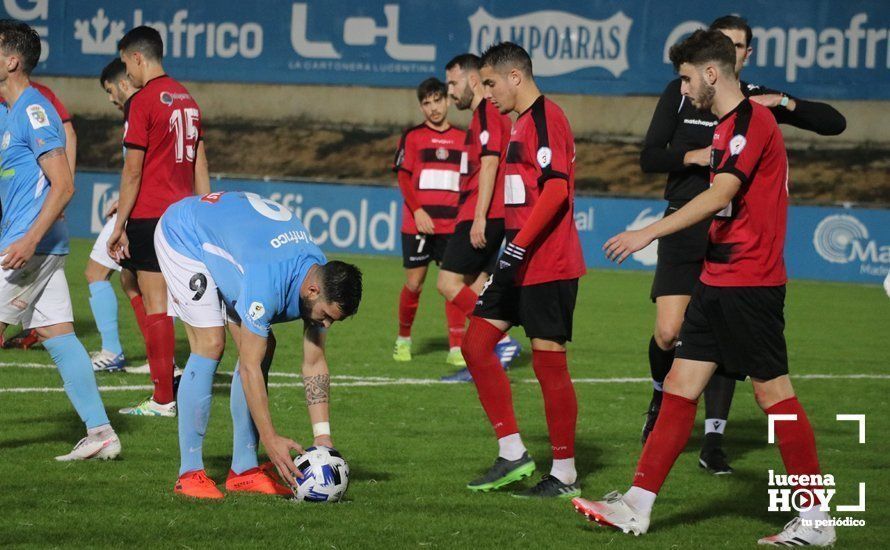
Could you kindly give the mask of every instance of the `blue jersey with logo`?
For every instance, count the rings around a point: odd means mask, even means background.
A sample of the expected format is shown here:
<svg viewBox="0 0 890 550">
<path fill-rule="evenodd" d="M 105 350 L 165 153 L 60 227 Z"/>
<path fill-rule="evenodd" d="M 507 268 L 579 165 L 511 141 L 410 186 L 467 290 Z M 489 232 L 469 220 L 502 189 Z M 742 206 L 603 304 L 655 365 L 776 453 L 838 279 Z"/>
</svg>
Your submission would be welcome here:
<svg viewBox="0 0 890 550">
<path fill-rule="evenodd" d="M 169 245 L 184 256 L 204 262 L 217 285 L 226 304 L 240 316 L 243 326 L 261 336 L 267 336 L 271 324 L 300 318 L 299 290 L 311 266 L 326 263 L 326 258 L 318 246 L 312 241 L 306 228 L 288 208 L 253 193 L 237 192 L 218 192 L 200 197 L 187 197 L 170 206 L 161 218 L 160 226 Z"/>
<path fill-rule="evenodd" d="M 0 109 L 0 193 L 3 215 L 0 227 L 0 251 L 24 236 L 36 220 L 48 195 L 51 182 L 47 179 L 38 162 L 38 157 L 51 150 L 65 147 L 66 140 L 62 122 L 50 101 L 32 87 L 27 87 L 10 109 L 5 102 Z M 37 246 L 36 252 L 40 254 L 68 254 L 69 248 L 67 228 L 63 220 L 58 219 Z"/>
</svg>

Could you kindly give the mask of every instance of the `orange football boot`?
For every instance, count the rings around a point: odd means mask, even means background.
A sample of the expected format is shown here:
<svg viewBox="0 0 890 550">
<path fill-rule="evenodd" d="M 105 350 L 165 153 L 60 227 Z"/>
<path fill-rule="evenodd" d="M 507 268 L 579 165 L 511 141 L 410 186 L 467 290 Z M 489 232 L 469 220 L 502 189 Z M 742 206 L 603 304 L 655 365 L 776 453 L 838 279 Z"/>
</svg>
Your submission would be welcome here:
<svg viewBox="0 0 890 550">
<path fill-rule="evenodd" d="M 265 464 L 264 466 L 250 469 L 240 474 L 236 474 L 234 471 L 230 470 L 225 485 L 226 490 L 230 492 L 246 492 L 272 495 L 293 496 L 293 491 L 280 483 L 274 478 L 269 474 Z M 274 465 L 269 464 L 274 470 Z"/>
<path fill-rule="evenodd" d="M 179 477 L 174 488 L 174 492 L 180 494 L 194 498 L 205 499 L 220 499 L 224 498 L 223 493 L 217 489 L 215 482 L 207 476 L 205 470 L 194 470 L 186 473 Z"/>
</svg>

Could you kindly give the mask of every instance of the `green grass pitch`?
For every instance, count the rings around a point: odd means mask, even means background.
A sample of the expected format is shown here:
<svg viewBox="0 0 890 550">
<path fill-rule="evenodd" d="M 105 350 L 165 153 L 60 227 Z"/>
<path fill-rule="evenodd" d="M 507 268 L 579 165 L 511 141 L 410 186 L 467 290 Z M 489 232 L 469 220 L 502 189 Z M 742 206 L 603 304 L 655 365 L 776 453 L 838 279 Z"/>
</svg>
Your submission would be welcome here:
<svg viewBox="0 0 890 550">
<path fill-rule="evenodd" d="M 767 426 L 747 384 L 739 384 L 725 439 L 735 475 L 712 478 L 696 466 L 702 414 L 688 448 L 680 457 L 657 502 L 649 535 L 636 538 L 587 524 L 565 501 L 534 502 L 511 498 L 508 492 L 472 495 L 463 485 L 493 461 L 497 446 L 471 385 L 411 384 L 409 379 L 436 380 L 450 369 L 444 364 L 447 343 L 443 307 L 430 275 L 415 325 L 413 362 L 398 365 L 390 359 L 402 271 L 396 258 L 348 257 L 365 271 L 365 298 L 357 317 L 334 327 L 329 336 L 328 357 L 334 381 L 331 406 L 334 441 L 350 463 L 352 474 L 346 501 L 336 505 L 306 505 L 268 497 L 236 495 L 219 502 L 195 502 L 174 496 L 172 489 L 179 464 L 175 420 L 119 416 L 115 411 L 147 395 L 145 389 L 105 391 L 102 396 L 125 449 L 115 462 L 60 464 L 51 460 L 81 438 L 82 427 L 63 393 L 38 390 L 61 387 L 56 371 L 20 365 L 51 362 L 45 351 L 0 351 L 0 547 L 128 547 L 499 548 L 587 547 L 692 548 L 752 547 L 758 537 L 776 532 L 791 515 L 767 512 L 767 470 L 783 471 L 778 449 L 766 444 Z M 569 359 L 579 400 L 577 459 L 584 496 L 595 497 L 628 486 L 640 450 L 639 433 L 651 387 L 642 381 L 602 382 L 602 378 L 645 378 L 648 374 L 646 351 L 655 312 L 647 297 L 652 274 L 600 271 L 589 273 L 581 282 Z M 815 428 L 823 470 L 836 476 L 838 505 L 856 503 L 858 481 L 867 483 L 867 512 L 845 514 L 866 520 L 865 527 L 838 528 L 839 547 L 878 548 L 890 541 L 888 463 L 890 378 L 842 378 L 799 378 L 793 381 Z M 881 288 L 795 281 L 789 285 L 786 311 L 791 375 L 887 375 L 890 362 L 890 302 Z M 280 432 L 308 445 L 311 431 L 298 378 L 280 375 L 300 372 L 299 324 L 277 328 L 279 347 L 273 368 L 271 409 Z M 510 374 L 520 427 L 541 474 L 550 468 L 542 399 L 529 362 L 528 341 L 521 337 L 525 352 Z M 217 391 L 204 449 L 208 474 L 222 482 L 228 470 L 231 436 L 227 389 Z M 89 350 L 97 349 L 100 341 L 91 318 L 82 272 L 91 242 L 75 239 L 68 266 L 79 335 Z M 130 362 L 141 364 L 145 357 L 127 300 L 120 298 L 121 334 Z M 148 385 L 147 375 L 100 374 L 100 386 Z M 867 414 L 867 443 L 858 444 L 856 424 L 836 422 L 838 414 Z M 231 344 L 216 381 L 224 385 L 235 359 Z M 179 327 L 178 363 L 184 364 L 189 350 Z"/>
</svg>

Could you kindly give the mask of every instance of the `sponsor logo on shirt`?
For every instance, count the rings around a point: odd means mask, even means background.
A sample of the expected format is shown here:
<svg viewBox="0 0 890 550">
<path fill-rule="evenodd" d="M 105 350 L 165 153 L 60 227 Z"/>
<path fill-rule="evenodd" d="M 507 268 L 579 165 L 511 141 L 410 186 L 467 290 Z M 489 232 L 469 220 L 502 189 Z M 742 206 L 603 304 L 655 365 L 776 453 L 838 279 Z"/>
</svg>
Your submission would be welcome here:
<svg viewBox="0 0 890 550">
<path fill-rule="evenodd" d="M 440 147 L 435 150 L 435 155 L 438 160 L 443 161 L 447 159 L 448 157 L 448 150 L 442 147 Z"/>
<path fill-rule="evenodd" d="M 260 302 L 252 302 L 250 306 L 248 311 L 248 315 L 251 319 L 255 321 L 261 318 L 265 313 L 265 309 L 264 305 Z"/>
<path fill-rule="evenodd" d="M 683 120 L 684 124 L 697 125 L 707 127 L 714 127 L 718 125 L 718 121 L 710 121 L 699 119 L 695 119 L 687 118 Z"/>
<path fill-rule="evenodd" d="M 745 137 L 741 135 L 736 135 L 730 140 L 729 147 L 731 155 L 735 156 L 740 154 L 745 147 L 747 142 Z"/>
<path fill-rule="evenodd" d="M 173 104 L 173 97 L 170 93 L 165 91 L 160 93 L 160 99 L 161 103 L 170 106 Z"/>
<path fill-rule="evenodd" d="M 26 110 L 31 124 L 34 129 L 38 129 L 42 127 L 47 127 L 50 123 L 47 115 L 43 107 L 38 104 L 34 104 L 27 107 Z"/>
</svg>

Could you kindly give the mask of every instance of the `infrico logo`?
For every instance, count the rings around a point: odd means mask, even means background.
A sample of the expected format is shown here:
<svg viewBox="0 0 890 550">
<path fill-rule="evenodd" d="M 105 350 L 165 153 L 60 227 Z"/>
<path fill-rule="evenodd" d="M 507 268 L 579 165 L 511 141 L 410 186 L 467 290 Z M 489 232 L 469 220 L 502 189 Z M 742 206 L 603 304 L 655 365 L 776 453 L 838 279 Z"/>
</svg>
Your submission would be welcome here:
<svg viewBox="0 0 890 550">
<path fill-rule="evenodd" d="M 627 56 L 627 46 L 632 20 L 621 11 L 604 20 L 592 20 L 567 12 L 552 10 L 540 11 L 507 18 L 497 18 L 481 7 L 468 19 L 471 26 L 471 40 L 469 49 L 472 53 L 479 54 L 493 44 L 505 41 L 512 41 L 524 47 L 532 58 L 535 75 L 546 76 L 560 75 L 591 67 L 605 68 L 617 79 L 629 66 Z"/>
<path fill-rule="evenodd" d="M 813 245 L 818 254 L 824 259 L 832 263 L 845 264 L 857 261 L 861 263 L 861 273 L 876 275 L 884 275 L 887 271 L 887 264 L 890 264 L 890 245 L 880 245 L 873 239 L 869 239 L 869 229 L 853 215 L 828 215 L 816 227 L 813 238 Z"/>
</svg>

